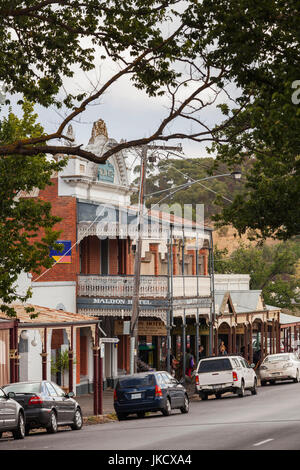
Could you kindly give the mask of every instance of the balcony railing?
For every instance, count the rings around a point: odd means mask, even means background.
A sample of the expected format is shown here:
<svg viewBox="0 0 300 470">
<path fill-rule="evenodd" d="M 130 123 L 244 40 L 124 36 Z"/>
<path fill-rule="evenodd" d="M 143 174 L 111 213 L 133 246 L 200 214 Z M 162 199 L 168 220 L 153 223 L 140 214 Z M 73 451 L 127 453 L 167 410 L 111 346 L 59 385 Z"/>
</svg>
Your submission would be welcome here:
<svg viewBox="0 0 300 470">
<path fill-rule="evenodd" d="M 105 276 L 99 275 L 78 275 L 78 296 L 88 297 L 121 298 L 129 298 L 133 296 L 134 282 L 134 276 L 117 276 L 109 275 Z M 197 297 L 197 291 L 199 296 L 210 296 L 210 280 L 209 276 L 198 276 L 198 289 L 197 286 L 197 276 L 173 276 L 173 298 L 188 297 Z M 142 275 L 140 279 L 140 298 L 166 298 L 168 294 L 168 284 L 169 280 L 167 276 L 146 276 Z"/>
</svg>

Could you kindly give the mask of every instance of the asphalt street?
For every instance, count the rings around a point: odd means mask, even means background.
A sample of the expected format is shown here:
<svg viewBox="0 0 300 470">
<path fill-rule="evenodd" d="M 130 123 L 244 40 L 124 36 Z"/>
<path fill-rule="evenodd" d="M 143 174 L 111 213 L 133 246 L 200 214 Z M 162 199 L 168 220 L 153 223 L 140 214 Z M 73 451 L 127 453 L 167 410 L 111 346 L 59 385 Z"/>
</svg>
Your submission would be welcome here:
<svg viewBox="0 0 300 470">
<path fill-rule="evenodd" d="M 11 438 L 1 438 L 0 443 L 0 450 L 15 450 L 19 449 L 34 450 L 141 450 L 145 449 L 160 450 L 294 450 L 300 450 L 300 384 L 288 383 L 283 383 L 264 387 L 259 387 L 257 396 L 253 396 L 247 391 L 244 398 L 240 398 L 234 395 L 227 395 L 218 400 L 198 401 L 190 403 L 190 412 L 186 415 L 174 410 L 171 416 L 165 417 L 158 413 L 138 420 L 135 416 L 130 417 L 125 421 L 105 424 L 84 426 L 80 431 L 61 430 L 57 434 L 49 435 L 43 432 L 32 434 L 20 441 L 16 441 Z"/>
</svg>

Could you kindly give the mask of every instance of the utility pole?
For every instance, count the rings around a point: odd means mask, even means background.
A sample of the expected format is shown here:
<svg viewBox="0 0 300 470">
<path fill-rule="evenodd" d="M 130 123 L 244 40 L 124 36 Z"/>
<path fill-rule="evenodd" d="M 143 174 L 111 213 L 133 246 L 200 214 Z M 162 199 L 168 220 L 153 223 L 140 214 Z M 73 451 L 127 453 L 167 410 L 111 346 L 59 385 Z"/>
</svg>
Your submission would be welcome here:
<svg viewBox="0 0 300 470">
<path fill-rule="evenodd" d="M 182 146 L 164 146 L 151 144 L 153 145 L 146 145 L 142 147 L 142 152 L 140 172 L 139 206 L 138 215 L 137 235 L 134 268 L 134 281 L 133 296 L 132 313 L 130 325 L 130 374 L 136 373 L 137 369 L 138 341 L 138 328 L 139 306 L 140 277 L 141 265 L 142 237 L 143 227 L 144 209 L 147 163 L 147 150 L 171 150 L 182 151 Z M 150 157 L 149 160 L 155 161 L 155 157 Z"/>
<path fill-rule="evenodd" d="M 130 328 L 130 373 L 132 374 L 137 371 L 138 326 L 139 306 L 140 275 L 141 265 L 142 236 L 143 224 L 144 199 L 145 189 L 147 158 L 147 146 L 142 148 L 142 153 L 140 175 L 139 205 L 138 217 L 137 234 L 134 269 L 133 307 Z"/>
<path fill-rule="evenodd" d="M 213 239 L 212 232 L 210 232 L 210 239 L 209 256 L 210 260 L 209 265 L 210 265 L 210 269 L 211 301 L 210 313 L 209 330 L 209 355 L 211 356 L 213 353 L 213 345 L 215 316 L 215 301 L 214 280 L 214 262 L 213 243 Z"/>
</svg>

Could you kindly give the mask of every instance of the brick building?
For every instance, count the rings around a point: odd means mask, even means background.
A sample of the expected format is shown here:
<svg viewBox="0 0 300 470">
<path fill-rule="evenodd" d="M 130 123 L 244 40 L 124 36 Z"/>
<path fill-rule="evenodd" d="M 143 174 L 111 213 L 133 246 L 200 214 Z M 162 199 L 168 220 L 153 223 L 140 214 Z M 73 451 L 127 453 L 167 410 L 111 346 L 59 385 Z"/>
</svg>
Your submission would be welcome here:
<svg viewBox="0 0 300 470">
<path fill-rule="evenodd" d="M 129 370 L 129 337 L 124 328 L 130 319 L 132 306 L 134 260 L 137 220 L 137 208 L 130 206 L 130 196 L 133 190 L 130 186 L 125 157 L 121 152 L 109 158 L 106 164 L 98 165 L 79 157 L 70 157 L 65 168 L 52 178 L 52 185 L 33 195 L 52 204 L 52 213 L 62 218 L 55 228 L 61 232 L 59 241 L 65 246 L 61 253 L 51 253 L 56 263 L 51 269 L 32 277 L 33 304 L 98 317 L 102 321 L 101 326 L 108 337 L 119 339 L 118 343 L 105 343 L 104 375 L 108 383 L 119 374 Z M 166 319 L 170 312 L 170 296 L 172 292 L 172 316 L 177 326 L 184 320 L 195 323 L 196 314 L 198 324 L 206 324 L 210 307 L 210 277 L 208 271 L 208 252 L 210 231 L 180 217 L 150 210 L 145 216 L 144 221 L 148 231 L 143 237 L 140 296 L 139 356 L 152 366 L 158 368 L 165 364 L 166 344 Z M 104 122 L 100 120 L 94 124 L 90 140 L 87 149 L 101 155 L 105 149 L 114 144 L 114 140 L 108 137 Z M 78 341 L 78 357 L 84 357 L 86 348 L 84 335 Z M 77 374 L 78 387 L 85 389 L 85 377 L 83 367 Z M 67 338 L 53 338 L 53 350 L 62 346 Z M 162 235 L 170 226 L 170 219 L 173 228 L 172 247 L 168 237 Z M 196 237 L 200 246 L 196 250 Z M 154 228 L 158 233 L 148 233 Z M 174 336 L 174 345 L 178 339 Z M 72 128 L 67 131 L 72 135 Z M 58 160 L 64 156 L 57 155 Z"/>
</svg>

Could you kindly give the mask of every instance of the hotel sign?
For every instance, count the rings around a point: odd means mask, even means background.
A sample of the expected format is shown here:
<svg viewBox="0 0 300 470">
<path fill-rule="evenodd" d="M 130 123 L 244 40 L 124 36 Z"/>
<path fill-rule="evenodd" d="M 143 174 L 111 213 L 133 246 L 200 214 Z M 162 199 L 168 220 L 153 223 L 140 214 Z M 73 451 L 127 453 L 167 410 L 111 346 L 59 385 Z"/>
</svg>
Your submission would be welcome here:
<svg viewBox="0 0 300 470">
<path fill-rule="evenodd" d="M 96 298 L 78 297 L 77 301 L 79 308 L 107 308 L 114 307 L 116 308 L 121 307 L 125 309 L 132 309 L 132 299 L 120 298 Z M 143 299 L 139 299 L 139 305 L 144 307 L 155 308 L 164 307 L 168 306 L 168 300 Z"/>
<path fill-rule="evenodd" d="M 104 164 L 99 164 L 98 171 L 98 179 L 99 181 L 114 182 L 114 167 L 111 163 L 107 162 Z"/>
<path fill-rule="evenodd" d="M 166 336 L 167 334 L 167 330 L 165 324 L 161 321 L 155 321 L 149 320 L 150 321 L 139 320 L 138 323 L 138 335 L 143 336 Z M 117 335 L 123 335 L 123 323 L 125 323 L 121 320 L 115 320 L 114 325 L 114 334 Z"/>
</svg>

